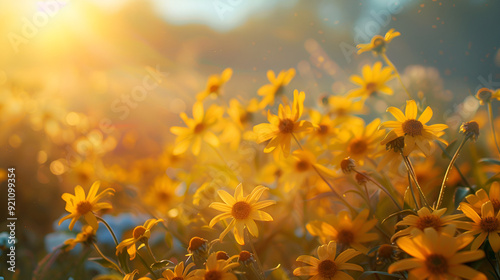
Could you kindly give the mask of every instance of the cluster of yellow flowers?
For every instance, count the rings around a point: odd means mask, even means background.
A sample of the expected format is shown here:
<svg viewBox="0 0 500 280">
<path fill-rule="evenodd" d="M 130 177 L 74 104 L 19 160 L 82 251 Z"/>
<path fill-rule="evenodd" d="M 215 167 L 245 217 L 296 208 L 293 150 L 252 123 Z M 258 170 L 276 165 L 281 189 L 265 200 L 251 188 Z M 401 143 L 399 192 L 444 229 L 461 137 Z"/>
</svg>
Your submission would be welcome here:
<svg viewBox="0 0 500 280">
<path fill-rule="evenodd" d="M 434 113 L 423 97 L 414 99 L 403 83 L 396 68 L 386 55 L 388 44 L 401 33 L 391 30 L 384 36 L 375 36 L 369 44 L 358 45 L 359 53 L 370 51 L 385 61 L 362 67 L 362 76 L 352 75 L 350 80 L 358 87 L 341 96 L 332 96 L 324 100 L 325 107 L 306 108 L 306 92 L 293 90 L 293 99 L 287 98 L 288 86 L 296 74 L 294 69 L 284 70 L 277 75 L 272 71 L 268 72 L 269 83 L 257 90 L 261 100 L 254 98 L 248 101 L 233 99 L 224 105 L 224 86 L 234 73 L 230 68 L 210 77 L 205 90 L 199 93 L 192 109 L 192 119 L 184 112 L 180 116 L 185 125 L 171 127 L 170 131 L 176 136 L 174 143 L 166 146 L 162 166 L 171 169 L 151 180 L 152 189 L 144 196 L 143 207 L 153 218 L 136 227 L 126 236 L 116 236 L 112 228 L 98 213 L 112 208 L 111 203 L 100 201 L 118 192 L 110 187 L 98 194 L 99 182 L 94 183 L 86 196 L 82 186 L 75 187 L 75 194 L 64 193 L 62 197 L 70 214 L 62 218 L 59 223 L 71 218 L 70 231 L 82 216 L 87 225 L 77 237 L 66 242 L 66 250 L 72 250 L 78 243 L 92 245 L 105 263 L 124 279 L 134 279 L 138 273 L 143 279 L 194 280 L 222 280 L 280 278 L 288 279 L 289 275 L 306 276 L 313 280 L 339 280 L 374 275 L 379 279 L 393 278 L 408 279 L 484 279 L 488 276 L 500 277 L 498 267 L 500 244 L 500 185 L 494 176 L 472 186 L 457 164 L 458 154 L 469 140 L 478 140 L 479 126 L 476 121 L 465 122 L 461 127 L 462 139 L 458 148 L 448 147 L 444 131 L 449 125 L 431 122 Z M 378 94 L 394 95 L 395 91 L 387 83 L 397 76 L 403 89 L 410 98 L 405 104 L 392 104 L 386 111 L 393 116 L 385 115 L 368 122 L 358 116 L 368 110 L 370 101 L 381 98 Z M 441 147 L 450 160 L 444 174 L 437 173 L 441 183 L 424 185 L 425 174 L 419 173 L 417 162 L 430 162 L 437 149 Z M 189 253 L 186 258 L 178 259 L 164 248 L 154 248 L 152 228 L 160 224 L 162 230 L 183 244 Z M 114 261 L 99 250 L 96 232 L 102 222 L 115 240 Z M 491 103 L 500 97 L 499 90 L 481 89 L 476 95 L 482 104 L 487 104 L 491 113 Z M 280 258 L 285 264 L 271 269 L 264 260 L 273 260 L 284 247 L 290 247 Z M 445 188 L 453 188 L 455 199 L 444 199 Z M 452 167 L 462 176 L 457 180 L 452 180 Z M 317 246 L 317 257 L 298 254 L 311 252 Z M 244 187 L 249 185 L 256 186 L 245 196 Z M 144 267 L 134 269 L 136 256 Z M 210 242 L 204 238 L 219 235 Z M 226 251 L 234 251 L 238 253 L 231 257 Z M 160 253 L 163 260 L 155 258 Z M 483 171 L 481 177 L 490 174 Z"/>
</svg>

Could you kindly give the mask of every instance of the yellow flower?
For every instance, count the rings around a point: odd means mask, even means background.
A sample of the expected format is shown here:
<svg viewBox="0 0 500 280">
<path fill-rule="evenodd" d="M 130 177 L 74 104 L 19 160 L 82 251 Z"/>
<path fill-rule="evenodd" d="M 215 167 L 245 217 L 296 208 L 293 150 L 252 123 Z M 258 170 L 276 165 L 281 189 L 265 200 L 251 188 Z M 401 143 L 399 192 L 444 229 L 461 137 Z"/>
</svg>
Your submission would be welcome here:
<svg viewBox="0 0 500 280">
<path fill-rule="evenodd" d="M 457 251 L 468 245 L 472 240 L 471 235 L 462 235 L 457 237 L 453 237 L 456 229 L 452 226 L 448 226 L 440 233 L 433 228 L 426 228 L 423 232 L 416 229 L 416 236 L 412 238 L 408 237 L 404 237 L 397 240 L 397 246 L 415 258 L 410 258 L 399 261 L 389 266 L 388 271 L 390 273 L 397 271 L 408 270 L 410 275 L 409 279 L 464 279 L 487 280 L 486 276 L 464 264 L 484 257 L 484 251 L 476 250 L 461 252 Z"/>
<path fill-rule="evenodd" d="M 347 211 L 342 211 L 336 216 L 330 217 L 328 223 L 318 221 L 314 221 L 306 225 L 307 230 L 314 236 L 319 236 L 322 242 L 325 243 L 331 240 L 345 247 L 351 247 L 365 254 L 369 251 L 368 248 L 361 244 L 362 243 L 370 242 L 376 240 L 379 236 L 375 233 L 369 233 L 368 231 L 372 229 L 376 225 L 377 221 L 376 219 L 368 220 L 369 210 L 365 208 L 353 221 Z"/>
<path fill-rule="evenodd" d="M 205 90 L 199 93 L 196 97 L 198 101 L 202 101 L 207 97 L 211 95 L 214 97 L 220 96 L 222 87 L 231 77 L 233 72 L 231 68 L 227 68 L 221 73 L 220 77 L 219 75 L 211 75 L 208 80 Z"/>
<path fill-rule="evenodd" d="M 391 242 L 397 238 L 403 236 L 408 235 L 416 228 L 420 230 L 423 230 L 430 227 L 434 229 L 439 232 L 446 226 L 457 222 L 456 220 L 464 216 L 461 214 L 449 215 L 443 216 L 447 209 L 445 208 L 433 210 L 432 213 L 428 208 L 424 207 L 417 211 L 417 215 L 410 214 L 403 218 L 403 220 L 398 222 L 395 226 L 408 226 L 408 227 L 395 233 L 391 238 Z"/>
<path fill-rule="evenodd" d="M 283 87 L 289 84 L 295 75 L 295 69 L 292 68 L 286 71 L 282 70 L 276 78 L 274 71 L 270 70 L 266 73 L 268 78 L 271 83 L 265 85 L 258 89 L 258 95 L 263 96 L 263 98 L 259 105 L 260 108 L 264 108 L 268 105 L 274 105 L 275 100 L 276 96 L 283 94 Z"/>
<path fill-rule="evenodd" d="M 381 150 L 379 144 L 383 137 L 383 132 L 378 130 L 380 119 L 377 118 L 365 127 L 363 120 L 360 126 L 353 126 L 348 129 L 346 128 L 341 131 L 338 136 L 339 142 L 330 146 L 335 156 L 333 162 L 338 165 L 343 159 L 349 157 L 354 160 L 360 165 L 364 165 L 365 161 L 373 159 L 380 155 Z"/>
<path fill-rule="evenodd" d="M 175 143 L 175 147 L 173 151 L 174 156 L 184 153 L 192 145 L 191 149 L 194 155 L 199 155 L 201 148 L 202 141 L 203 141 L 215 147 L 219 145 L 219 140 L 210 129 L 213 127 L 222 116 L 224 110 L 220 107 L 213 105 L 209 107 L 205 115 L 203 105 L 201 102 L 196 102 L 193 106 L 193 119 L 188 118 L 184 112 L 180 115 L 181 117 L 188 127 L 171 127 L 170 131 L 177 136 Z"/>
<path fill-rule="evenodd" d="M 65 250 L 68 251 L 72 250 L 78 243 L 90 243 L 94 240 L 96 232 L 91 226 L 87 225 L 85 225 L 84 227 L 83 225 L 81 232 L 77 234 L 76 238 L 74 239 L 69 239 L 64 242 L 64 245 L 66 245 Z"/>
<path fill-rule="evenodd" d="M 354 280 L 354 278 L 340 270 L 348 270 L 363 271 L 363 268 L 357 264 L 347 263 L 350 259 L 362 253 L 356 251 L 353 249 L 348 249 L 336 256 L 336 242 L 331 241 L 327 244 L 318 247 L 317 252 L 319 259 L 308 255 L 301 255 L 295 260 L 301 262 L 311 265 L 309 266 L 304 266 L 296 268 L 292 273 L 296 276 L 313 276 L 309 279 L 316 280 L 343 280 L 350 279 Z"/>
<path fill-rule="evenodd" d="M 190 271 L 193 266 L 194 268 L 195 264 L 193 263 L 189 263 L 184 269 L 184 264 L 181 260 L 175 267 L 173 271 L 169 269 L 166 270 L 162 272 L 162 274 L 163 278 L 158 279 L 161 280 L 187 280 L 193 278 L 198 271 L 199 270 L 194 270 Z"/>
<path fill-rule="evenodd" d="M 231 263 L 232 259 L 226 260 L 220 259 L 218 261 L 216 257 L 217 253 L 212 253 L 208 258 L 206 262 L 206 269 L 202 269 L 196 270 L 195 276 L 194 276 L 193 280 L 236 280 L 238 279 L 230 270 L 240 265 L 238 262 Z"/>
<path fill-rule="evenodd" d="M 430 145 L 433 140 L 437 140 L 447 145 L 446 141 L 440 138 L 444 134 L 443 130 L 447 128 L 448 126 L 444 124 L 436 124 L 428 126 L 426 124 L 431 118 L 433 114 L 432 110 L 429 106 L 424 110 L 420 117 L 417 120 L 417 106 L 414 100 L 408 100 L 406 103 L 405 115 L 401 110 L 395 107 L 390 107 L 386 110 L 391 113 L 398 121 L 388 121 L 381 124 L 380 128 L 392 128 L 394 132 L 387 135 L 384 141 L 388 142 L 404 135 L 404 144 L 403 153 L 406 157 L 416 148 L 423 152 L 427 157 L 430 153 Z"/>
<path fill-rule="evenodd" d="M 329 144 L 335 137 L 336 139 L 338 132 L 339 134 L 339 129 L 335 127 L 335 120 L 328 115 L 324 115 L 319 112 L 315 110 L 312 110 L 308 113 L 311 119 L 311 123 L 315 126 L 319 128 L 312 133 L 310 140 L 317 139 L 323 144 Z"/>
<path fill-rule="evenodd" d="M 465 198 L 471 207 L 479 214 L 481 213 L 481 208 L 484 203 L 491 201 L 493 207 L 496 214 L 500 209 L 500 184 L 496 181 L 491 184 L 490 189 L 488 194 L 484 189 L 480 189 L 474 194 L 467 195 Z"/>
<path fill-rule="evenodd" d="M 285 157 L 289 157 L 292 135 L 295 133 L 305 132 L 311 130 L 312 126 L 310 122 L 304 120 L 298 121 L 303 112 L 303 105 L 305 98 L 305 93 L 296 91 L 295 89 L 294 94 L 293 106 L 290 108 L 288 105 L 284 107 L 280 103 L 278 117 L 268 111 L 268 123 L 261 124 L 254 126 L 253 130 L 257 135 L 257 142 L 261 143 L 267 140 L 271 139 L 264 150 L 265 153 L 269 153 L 275 150 L 279 145 Z"/>
<path fill-rule="evenodd" d="M 367 51 L 373 51 L 374 55 L 380 54 L 385 52 L 387 44 L 392 41 L 392 39 L 401 35 L 401 33 L 396 31 L 394 30 L 396 29 L 391 29 L 385 34 L 385 38 L 379 35 L 372 37 L 371 42 L 368 44 L 357 44 L 358 52 L 356 53 L 360 54 Z"/>
<path fill-rule="evenodd" d="M 94 212 L 104 209 L 110 209 L 112 208 L 111 204 L 103 202 L 97 202 L 103 198 L 114 194 L 115 190 L 111 188 L 106 189 L 97 196 L 97 192 L 101 183 L 97 181 L 93 183 L 86 198 L 83 188 L 79 185 L 75 187 L 75 195 L 64 193 L 61 198 L 66 202 L 65 210 L 71 213 L 60 220 L 59 225 L 65 220 L 72 218 L 69 228 L 71 230 L 78 219 L 82 216 L 89 225 L 96 230 L 98 229 L 98 222 Z"/>
<path fill-rule="evenodd" d="M 488 236 L 489 242 L 494 252 L 498 252 L 500 249 L 500 211 L 495 215 L 494 209 L 490 200 L 482 205 L 481 210 L 481 216 L 479 216 L 475 210 L 467 203 L 460 203 L 460 208 L 467 217 L 474 221 L 471 223 L 466 223 L 469 224 L 469 227 L 463 227 L 470 230 L 465 233 L 469 233 L 473 235 L 479 234 L 471 245 L 471 249 L 474 250 L 478 249 Z"/>
<path fill-rule="evenodd" d="M 229 225 L 227 227 L 220 235 L 220 241 L 233 228 L 234 235 L 236 240 L 240 245 L 244 245 L 244 228 L 246 227 L 251 235 L 258 237 L 258 229 L 254 220 L 265 221 L 273 221 L 273 219 L 268 213 L 258 210 L 276 203 L 276 201 L 270 200 L 266 200 L 258 202 L 264 191 L 268 190 L 268 188 L 261 186 L 256 186 L 248 196 L 243 196 L 243 192 L 242 185 L 240 184 L 236 187 L 234 197 L 225 191 L 219 189 L 218 194 L 225 203 L 214 202 L 208 207 L 225 212 L 216 216 L 210 221 L 209 226 L 212 227 L 218 222 L 223 219 L 229 218 L 233 218 Z"/>
<path fill-rule="evenodd" d="M 167 175 L 163 175 L 163 176 L 156 178 L 153 186 L 149 190 L 146 194 L 144 200 L 147 205 L 152 207 L 160 212 L 160 213 L 165 214 L 174 207 L 178 199 L 178 198 L 175 192 L 180 183 L 172 181 Z"/>
<path fill-rule="evenodd" d="M 127 248 L 127 251 L 130 256 L 130 260 L 134 260 L 136 253 L 136 248 L 135 243 L 139 241 L 143 242 L 147 242 L 147 239 L 149 239 L 151 234 L 151 228 L 158 223 L 164 221 L 161 219 L 158 220 L 154 219 L 150 219 L 145 222 L 143 226 L 138 226 L 134 228 L 133 233 L 133 237 L 124 240 L 117 245 L 116 250 L 116 255 L 120 254 L 123 250 L 123 249 Z"/>
<path fill-rule="evenodd" d="M 369 65 L 365 65 L 362 70 L 362 77 L 353 74 L 350 78 L 353 83 L 361 87 L 353 90 L 349 91 L 347 96 L 350 98 L 362 97 L 362 101 L 363 100 L 378 93 L 383 93 L 389 95 L 393 95 L 393 90 L 385 84 L 390 80 L 395 77 L 392 73 L 392 69 L 390 67 L 386 67 L 382 68 L 382 63 L 377 61 L 371 69 Z"/>
<path fill-rule="evenodd" d="M 232 150 L 237 150 L 242 139 L 246 137 L 245 131 L 250 124 L 253 118 L 253 114 L 259 109 L 256 99 L 250 99 L 248 106 L 243 106 L 237 99 L 232 99 L 229 104 L 229 109 L 228 107 L 227 112 L 230 118 L 227 122 L 223 124 L 224 128 L 222 133 L 220 136 L 220 140 L 224 143 L 229 143 Z"/>
</svg>

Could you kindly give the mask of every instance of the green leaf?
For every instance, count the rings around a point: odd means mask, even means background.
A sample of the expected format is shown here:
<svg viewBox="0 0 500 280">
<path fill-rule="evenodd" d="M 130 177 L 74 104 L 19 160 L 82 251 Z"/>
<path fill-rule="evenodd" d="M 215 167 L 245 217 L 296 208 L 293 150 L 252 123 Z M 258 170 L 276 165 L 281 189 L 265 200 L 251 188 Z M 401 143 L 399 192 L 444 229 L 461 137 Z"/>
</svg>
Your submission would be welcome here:
<svg viewBox="0 0 500 280">
<path fill-rule="evenodd" d="M 89 260 L 99 264 L 104 267 L 113 269 L 114 270 L 120 273 L 121 273 L 116 264 L 105 259 L 100 257 L 95 257 L 97 258 L 89 258 Z"/>
<path fill-rule="evenodd" d="M 360 280 L 366 278 L 368 276 L 376 274 L 381 275 L 393 277 L 397 278 L 402 279 L 401 275 L 390 274 L 386 272 L 378 271 L 365 271 L 365 272 L 361 274 L 358 278 L 358 280 Z"/>
<path fill-rule="evenodd" d="M 484 158 L 482 159 L 481 159 L 477 162 L 480 163 L 489 164 L 500 165 L 500 160 L 498 160 L 490 158 Z"/>
<path fill-rule="evenodd" d="M 160 270 L 169 266 L 169 265 L 173 265 L 174 263 L 168 260 L 162 260 L 152 264 L 150 267 L 153 271 Z"/>
<path fill-rule="evenodd" d="M 456 187 L 455 190 L 454 202 L 455 208 L 456 209 L 459 205 L 469 193 L 469 189 L 465 187 Z"/>
</svg>

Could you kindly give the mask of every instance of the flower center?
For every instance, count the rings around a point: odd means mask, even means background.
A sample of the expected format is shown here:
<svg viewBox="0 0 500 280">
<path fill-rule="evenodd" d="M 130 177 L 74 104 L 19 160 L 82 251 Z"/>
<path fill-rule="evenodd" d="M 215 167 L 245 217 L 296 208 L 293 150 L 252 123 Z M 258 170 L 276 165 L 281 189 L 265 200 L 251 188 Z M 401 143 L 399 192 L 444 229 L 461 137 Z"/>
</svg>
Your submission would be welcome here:
<svg viewBox="0 0 500 280">
<path fill-rule="evenodd" d="M 384 244 L 380 246 L 378 250 L 378 255 L 380 258 L 384 258 L 387 259 L 392 257 L 394 248 L 390 245 L 386 244 Z"/>
<path fill-rule="evenodd" d="M 282 119 L 284 120 L 280 120 L 279 127 L 279 129 L 281 133 L 292 133 L 293 131 L 294 126 L 294 122 L 290 119 Z"/>
<path fill-rule="evenodd" d="M 376 52 L 382 52 L 386 44 L 386 43 L 383 37 L 379 35 L 378 35 L 373 38 L 373 46 L 372 50 Z"/>
<path fill-rule="evenodd" d="M 219 89 L 219 85 L 211 85 L 209 89 L 209 92 L 212 93 L 218 93 Z"/>
<path fill-rule="evenodd" d="M 252 254 L 249 252 L 244 250 L 240 252 L 238 260 L 241 262 L 245 262 L 251 259 L 252 258 Z"/>
<path fill-rule="evenodd" d="M 76 208 L 77 212 L 81 215 L 85 215 L 86 214 L 92 210 L 92 204 L 88 201 L 85 200 L 78 203 Z"/>
<path fill-rule="evenodd" d="M 205 128 L 205 125 L 202 123 L 200 123 L 196 125 L 194 129 L 194 133 L 199 134 L 197 133 L 201 133 Z"/>
<path fill-rule="evenodd" d="M 172 280 L 182 280 L 185 278 L 177 276 L 171 279 Z"/>
<path fill-rule="evenodd" d="M 248 112 L 244 112 L 244 113 L 240 115 L 240 122 L 243 124 L 245 124 L 252 120 L 252 114 Z"/>
<path fill-rule="evenodd" d="M 413 137 L 414 136 L 422 135 L 423 126 L 421 122 L 417 120 L 413 119 L 409 119 L 404 122 L 403 121 L 402 128 L 404 133 L 408 135 Z"/>
<path fill-rule="evenodd" d="M 365 85 L 366 90 L 371 94 L 375 93 L 377 89 L 377 84 L 373 82 L 370 82 Z"/>
<path fill-rule="evenodd" d="M 170 194 L 169 194 L 165 192 L 160 192 L 156 195 L 158 195 L 158 200 L 163 201 L 161 202 L 165 202 L 169 201 L 170 197 Z"/>
<path fill-rule="evenodd" d="M 416 222 L 415 227 L 416 227 L 421 230 L 423 230 L 426 228 L 432 227 L 433 228 L 437 231 L 443 226 L 442 222 L 440 218 L 434 215 L 430 215 L 426 216 L 420 217 L 419 218 Z"/>
<path fill-rule="evenodd" d="M 336 273 L 338 269 L 337 270 L 337 266 L 334 261 L 328 260 L 329 259 L 325 260 L 324 260 L 318 264 L 318 274 L 323 278 L 333 278 Z"/>
<path fill-rule="evenodd" d="M 437 254 L 432 254 L 427 257 L 425 264 L 428 271 L 435 275 L 443 274 L 447 272 L 448 268 L 447 260 L 441 255 Z"/>
<path fill-rule="evenodd" d="M 248 203 L 243 201 L 238 201 L 240 202 L 236 202 L 232 207 L 232 213 L 231 211 L 232 216 L 236 219 L 246 219 L 249 215 L 251 211 L 251 207 Z"/>
<path fill-rule="evenodd" d="M 136 239 L 141 239 L 139 238 L 143 237 L 144 233 L 146 232 L 146 228 L 142 226 L 138 226 L 134 228 L 133 233 L 133 238 Z"/>
<path fill-rule="evenodd" d="M 351 141 L 348 147 L 348 151 L 352 154 L 357 155 L 362 154 L 367 150 L 368 146 L 365 140 L 363 139 L 355 139 Z"/>
<path fill-rule="evenodd" d="M 317 133 L 321 135 L 325 135 L 327 134 L 329 130 L 329 126 L 327 125 L 321 124 L 323 125 L 319 125 L 319 130 L 318 128 Z"/>
<path fill-rule="evenodd" d="M 207 272 L 206 272 L 204 276 L 204 280 L 221 280 L 222 278 L 222 273 L 216 270 L 211 270 Z"/>
<path fill-rule="evenodd" d="M 227 260 L 229 259 L 229 255 L 226 252 L 222 251 L 218 251 L 216 254 L 216 259 L 219 260 Z"/>
<path fill-rule="evenodd" d="M 203 239 L 199 237 L 194 237 L 190 240 L 188 250 L 192 252 L 193 251 L 197 250 L 203 246 L 207 243 L 207 240 Z"/>
<path fill-rule="evenodd" d="M 309 162 L 302 160 L 301 160 L 296 163 L 296 170 L 300 172 L 303 172 L 308 170 L 310 166 Z"/>
<path fill-rule="evenodd" d="M 499 226 L 499 223 L 497 218 L 493 217 L 487 217 L 482 219 L 480 223 L 480 226 L 483 231 L 490 232 L 497 231 Z"/>
<path fill-rule="evenodd" d="M 340 243 L 346 245 L 347 245 L 353 242 L 354 240 L 354 235 L 352 231 L 343 229 L 339 231 L 337 237 L 338 243 Z"/>
</svg>

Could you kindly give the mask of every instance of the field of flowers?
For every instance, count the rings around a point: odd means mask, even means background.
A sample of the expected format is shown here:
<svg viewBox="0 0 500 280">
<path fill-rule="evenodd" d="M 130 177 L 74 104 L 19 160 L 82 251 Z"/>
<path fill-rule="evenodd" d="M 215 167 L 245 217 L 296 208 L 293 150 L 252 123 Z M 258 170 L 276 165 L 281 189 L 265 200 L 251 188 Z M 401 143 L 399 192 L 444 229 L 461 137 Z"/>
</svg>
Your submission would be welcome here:
<svg viewBox="0 0 500 280">
<path fill-rule="evenodd" d="M 500 88 L 483 86 L 456 93 L 443 89 L 443 80 L 436 69 L 415 64 L 402 70 L 391 55 L 394 45 L 418 33 L 411 29 L 388 28 L 356 45 L 351 54 L 362 63 L 348 75 L 334 76 L 340 69 L 316 40 L 304 40 L 311 64 L 292 62 L 293 67 L 264 69 L 260 82 L 249 82 L 248 73 L 232 65 L 233 56 L 211 68 L 211 75 L 203 75 L 186 67 L 199 46 L 195 38 L 188 42 L 176 61 L 163 60 L 140 69 L 128 69 L 124 53 L 91 63 L 107 65 L 113 74 L 95 71 L 88 74 L 74 68 L 63 68 L 56 79 L 53 69 L 37 69 L 12 77 L 0 77 L 1 142 L 4 152 L 0 173 L 4 209 L 0 233 L 0 279 L 88 279 L 240 280 L 289 279 L 334 280 L 371 279 L 500 279 Z M 329 91 L 312 90 L 306 68 L 312 65 L 335 78 Z M 63 47 L 55 52 L 46 51 L 53 59 L 60 55 L 79 65 L 86 59 L 69 56 Z M 181 94 L 154 95 L 155 90 L 184 88 Z M 155 56 L 152 50 L 128 42 L 128 48 Z M 94 56 L 105 50 L 88 49 Z M 82 3 L 80 9 L 92 9 Z M 27 75 L 40 75 L 31 80 Z M 114 112 L 114 119 L 106 111 Z"/>
</svg>

